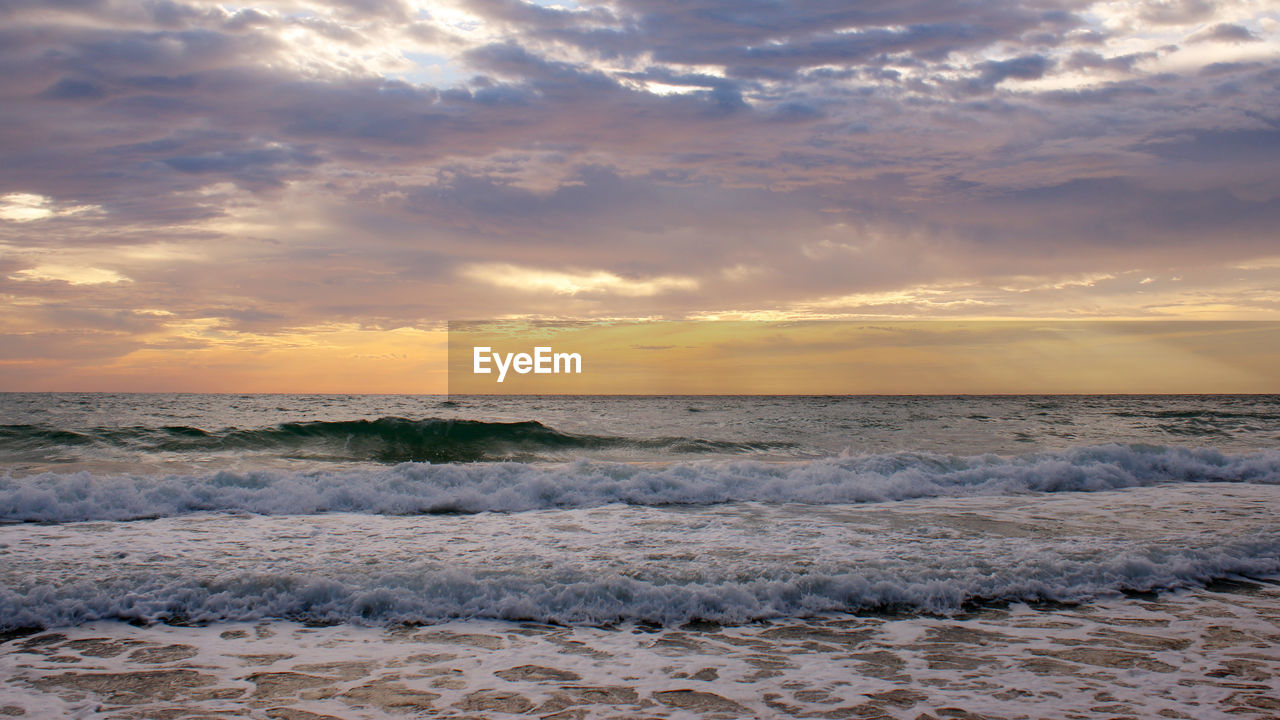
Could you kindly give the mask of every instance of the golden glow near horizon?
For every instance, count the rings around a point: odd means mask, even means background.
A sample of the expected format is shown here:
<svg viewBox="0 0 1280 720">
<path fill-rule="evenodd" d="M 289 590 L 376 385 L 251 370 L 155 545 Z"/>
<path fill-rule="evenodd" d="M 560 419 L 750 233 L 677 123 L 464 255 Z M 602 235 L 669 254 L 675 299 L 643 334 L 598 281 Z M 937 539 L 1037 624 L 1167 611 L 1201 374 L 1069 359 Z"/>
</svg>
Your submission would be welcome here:
<svg viewBox="0 0 1280 720">
<path fill-rule="evenodd" d="M 811 321 L 775 322 L 725 321 L 558 323 L 530 324 L 514 322 L 451 324 L 449 340 L 449 393 L 454 394 L 1066 394 L 1159 393 L 1175 386 L 1188 393 L 1280 393 L 1275 367 L 1280 361 L 1280 322 L 959 321 Z M 499 354 L 532 353 L 535 347 L 582 354 L 584 370 L 579 374 L 508 374 L 500 384 L 496 373 L 474 374 L 471 351 L 478 346 Z"/>
<path fill-rule="evenodd" d="M 507 320 L 502 337 L 487 339 L 494 347 L 517 353 L 554 340 L 557 349 L 584 353 L 593 369 L 582 379 L 537 379 L 538 383 L 509 382 L 505 387 L 455 386 L 451 392 L 614 394 L 824 394 L 1277 393 L 1280 383 L 1272 368 L 1280 364 L 1280 324 L 1266 321 L 1068 320 L 906 320 L 880 317 L 837 320 L 790 315 L 786 317 L 700 319 L 681 321 L 550 321 L 536 333 L 526 319 Z M 378 329 L 343 323 L 258 334 L 228 329 L 222 318 L 182 319 L 155 307 L 136 312 L 157 322 L 150 334 L 104 329 L 92 334 L 66 334 L 59 338 L 72 348 L 111 341 L 133 345 L 117 357 L 61 365 L 54 359 L 0 359 L 0 369 L 40 371 L 56 389 L 86 391 L 449 393 L 450 351 L 454 337 L 443 329 Z"/>
<path fill-rule="evenodd" d="M 58 362 L 0 359 L 0 367 L 18 373 L 30 366 L 48 374 L 54 389 L 70 391 L 284 393 L 326 392 L 379 394 L 408 393 L 440 394 L 446 392 L 446 331 L 405 328 L 377 330 L 345 325 L 261 334 L 225 331 L 216 319 L 168 325 L 163 335 L 139 338 L 120 334 L 113 338 L 116 342 L 133 342 L 135 348 L 117 357 L 58 367 Z M 69 343 L 86 343 L 103 338 L 67 337 Z"/>
</svg>

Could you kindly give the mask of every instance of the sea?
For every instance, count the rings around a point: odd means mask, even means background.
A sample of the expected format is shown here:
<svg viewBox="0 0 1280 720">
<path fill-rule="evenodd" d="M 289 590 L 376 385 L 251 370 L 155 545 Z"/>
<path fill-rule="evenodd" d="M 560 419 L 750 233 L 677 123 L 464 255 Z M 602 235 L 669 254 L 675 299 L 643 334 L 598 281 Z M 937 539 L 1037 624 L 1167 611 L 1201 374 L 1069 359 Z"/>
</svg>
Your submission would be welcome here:
<svg viewBox="0 0 1280 720">
<path fill-rule="evenodd" d="M 0 715 L 35 717 L 247 717 L 305 719 L 404 717 L 825 717 L 1278 717 L 1280 692 L 1280 396 L 445 396 L 0 393 Z"/>
</svg>

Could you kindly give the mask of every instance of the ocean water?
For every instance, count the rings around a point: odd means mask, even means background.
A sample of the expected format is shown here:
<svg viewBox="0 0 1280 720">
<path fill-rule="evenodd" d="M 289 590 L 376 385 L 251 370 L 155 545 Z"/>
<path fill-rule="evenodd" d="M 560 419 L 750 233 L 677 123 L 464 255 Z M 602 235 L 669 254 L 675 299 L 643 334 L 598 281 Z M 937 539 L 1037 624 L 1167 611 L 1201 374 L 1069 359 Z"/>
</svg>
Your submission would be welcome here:
<svg viewBox="0 0 1280 720">
<path fill-rule="evenodd" d="M 539 717 L 549 718 L 934 717 L 1274 717 L 1280 687 L 1280 397 L 520 397 L 0 394 L 0 715 L 40 718 L 250 717 L 254 718 Z"/>
<path fill-rule="evenodd" d="M 213 395 L 7 394 L 0 397 L 0 619 L 2 628 L 71 626 L 100 620 L 230 622 L 266 619 L 363 624 L 479 619 L 595 625 L 634 622 L 673 626 L 694 621 L 737 623 L 838 612 L 953 613 L 976 606 L 1025 601 L 1090 602 L 1127 593 L 1203 586 L 1218 579 L 1280 577 L 1280 397 L 502 397 Z"/>
</svg>

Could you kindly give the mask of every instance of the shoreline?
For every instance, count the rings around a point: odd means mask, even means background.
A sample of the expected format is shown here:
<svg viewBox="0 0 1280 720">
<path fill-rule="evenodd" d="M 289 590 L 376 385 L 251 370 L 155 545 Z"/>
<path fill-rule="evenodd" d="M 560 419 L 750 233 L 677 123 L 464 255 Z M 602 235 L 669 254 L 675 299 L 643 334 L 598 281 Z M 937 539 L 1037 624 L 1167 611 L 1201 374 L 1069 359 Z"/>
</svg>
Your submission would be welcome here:
<svg viewBox="0 0 1280 720">
<path fill-rule="evenodd" d="M 23 635 L 0 642 L 0 714 L 32 718 L 254 717 L 299 720 L 401 717 L 410 712 L 438 717 L 541 717 L 561 720 L 606 717 L 691 717 L 958 718 L 1076 717 L 1265 718 L 1280 714 L 1280 585 L 1239 584 L 1104 600 L 1070 608 L 1018 604 L 950 617 L 834 614 L 730 626 L 600 628 L 482 620 L 460 620 L 422 626 L 308 626 L 287 621 L 138 626 L 108 621 Z"/>
</svg>

